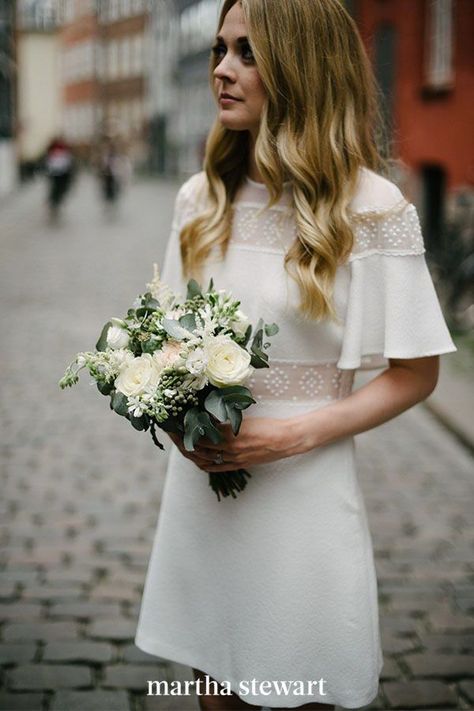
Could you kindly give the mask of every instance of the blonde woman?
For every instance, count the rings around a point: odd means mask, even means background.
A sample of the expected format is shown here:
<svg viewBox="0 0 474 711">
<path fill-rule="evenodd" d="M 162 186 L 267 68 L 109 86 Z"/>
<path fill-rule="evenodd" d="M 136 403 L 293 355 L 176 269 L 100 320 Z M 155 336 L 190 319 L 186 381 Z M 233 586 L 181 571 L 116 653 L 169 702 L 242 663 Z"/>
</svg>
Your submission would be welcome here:
<svg viewBox="0 0 474 711">
<path fill-rule="evenodd" d="M 354 435 L 378 426 L 426 398 L 435 389 L 439 354 L 455 351 L 428 271 L 416 210 L 390 181 L 380 175 L 381 163 L 374 138 L 378 128 L 374 81 L 357 29 L 339 0 L 226 0 L 222 7 L 211 62 L 211 83 L 219 111 L 208 139 L 203 169 L 180 188 L 162 278 L 181 292 L 190 275 L 232 292 L 249 318 L 279 323 L 280 332 L 273 340 L 269 370 L 256 370 L 250 384 L 259 401 L 246 414 L 237 438 L 224 425 L 225 445 L 204 444 L 190 454 L 176 435 L 168 466 L 157 534 L 148 572 L 136 640 L 143 651 L 193 667 L 200 709 L 289 708 L 324 709 L 361 707 L 376 698 L 383 661 L 378 624 L 377 588 L 371 539 L 354 462 Z M 253 474 L 243 494 L 216 502 L 205 471 L 220 472 L 243 467 Z M 367 364 L 384 368 L 372 381 L 352 393 L 353 372 Z"/>
</svg>

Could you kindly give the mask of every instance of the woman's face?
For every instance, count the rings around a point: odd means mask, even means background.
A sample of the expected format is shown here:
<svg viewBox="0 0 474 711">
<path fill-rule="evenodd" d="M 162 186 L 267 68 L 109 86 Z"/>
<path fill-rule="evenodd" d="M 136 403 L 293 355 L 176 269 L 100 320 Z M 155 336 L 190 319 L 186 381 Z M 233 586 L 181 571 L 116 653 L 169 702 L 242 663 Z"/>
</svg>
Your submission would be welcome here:
<svg viewBox="0 0 474 711">
<path fill-rule="evenodd" d="M 248 130 L 256 138 L 266 95 L 263 84 L 257 70 L 252 52 L 248 42 L 246 26 L 243 13 L 238 1 L 232 7 L 226 15 L 222 26 L 216 38 L 216 43 L 213 48 L 217 63 L 214 73 L 214 86 L 218 102 L 219 111 L 218 116 L 223 126 L 232 130 Z"/>
</svg>

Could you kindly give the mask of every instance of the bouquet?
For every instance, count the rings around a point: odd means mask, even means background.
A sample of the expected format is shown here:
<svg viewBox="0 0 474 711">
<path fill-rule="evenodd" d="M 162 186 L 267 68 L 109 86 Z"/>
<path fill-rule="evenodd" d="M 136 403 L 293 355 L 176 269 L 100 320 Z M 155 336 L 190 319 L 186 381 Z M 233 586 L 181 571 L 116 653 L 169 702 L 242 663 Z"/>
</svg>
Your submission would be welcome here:
<svg viewBox="0 0 474 711">
<path fill-rule="evenodd" d="M 109 397 L 111 409 L 128 420 L 135 429 L 150 432 L 156 446 L 165 449 L 157 437 L 156 428 L 181 435 L 186 451 L 192 451 L 200 438 L 206 436 L 215 444 L 225 439 L 216 424 L 229 421 L 234 435 L 238 434 L 242 420 L 242 411 L 257 401 L 244 384 L 254 369 L 268 367 L 268 355 L 264 352 L 271 344 L 263 338 L 275 335 L 279 330 L 276 324 L 267 325 L 260 318 L 254 329 L 239 307 L 241 303 L 224 290 L 215 290 L 212 278 L 205 292 L 194 279 L 188 281 L 186 299 L 181 302 L 168 286 L 161 281 L 156 263 L 153 278 L 146 293 L 139 295 L 123 319 L 113 318 L 103 326 L 95 351 L 81 352 L 67 368 L 59 384 L 62 389 L 78 383 L 80 370 L 86 368 L 96 383 L 100 393 Z M 231 495 L 236 499 L 236 491 L 242 491 L 251 475 L 244 469 L 222 473 L 209 472 L 209 484 L 219 499 Z"/>
</svg>

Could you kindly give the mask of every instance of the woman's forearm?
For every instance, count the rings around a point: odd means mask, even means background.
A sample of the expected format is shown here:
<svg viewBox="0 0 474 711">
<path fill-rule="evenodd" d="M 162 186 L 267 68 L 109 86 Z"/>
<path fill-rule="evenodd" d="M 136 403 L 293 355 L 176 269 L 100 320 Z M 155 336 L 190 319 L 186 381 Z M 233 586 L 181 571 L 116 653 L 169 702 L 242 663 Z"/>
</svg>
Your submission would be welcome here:
<svg viewBox="0 0 474 711">
<path fill-rule="evenodd" d="M 299 443 L 298 450 L 303 452 L 331 443 L 341 438 L 357 434 L 373 428 L 391 419 L 426 398 L 435 387 L 438 374 L 438 357 L 417 359 L 417 367 L 410 366 L 414 361 L 393 365 L 384 371 L 367 384 L 345 398 L 323 408 L 291 418 L 288 422 L 292 438 Z"/>
</svg>

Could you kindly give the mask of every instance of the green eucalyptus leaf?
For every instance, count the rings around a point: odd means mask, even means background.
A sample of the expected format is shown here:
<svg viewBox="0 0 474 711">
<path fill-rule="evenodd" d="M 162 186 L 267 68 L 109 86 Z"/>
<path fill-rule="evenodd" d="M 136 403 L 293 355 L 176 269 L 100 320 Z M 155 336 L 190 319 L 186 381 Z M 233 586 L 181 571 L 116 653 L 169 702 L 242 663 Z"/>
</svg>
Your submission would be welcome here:
<svg viewBox="0 0 474 711">
<path fill-rule="evenodd" d="M 212 276 L 209 282 L 209 284 L 207 288 L 207 292 L 209 292 L 213 291 L 214 284 Z"/>
<path fill-rule="evenodd" d="M 242 420 L 242 413 L 240 409 L 228 408 L 229 416 L 230 421 L 232 429 L 234 435 L 237 435 L 240 429 L 241 424 Z"/>
<path fill-rule="evenodd" d="M 227 418 L 227 411 L 224 399 L 222 395 L 220 390 L 214 390 L 209 393 L 204 402 L 204 408 L 220 422 L 225 422 Z"/>
<path fill-rule="evenodd" d="M 180 317 L 178 321 L 181 326 L 191 332 L 195 330 L 197 325 L 196 322 L 196 317 L 194 313 L 187 313 Z"/>
<path fill-rule="evenodd" d="M 104 395 L 110 395 L 112 391 L 114 388 L 114 382 L 106 383 L 97 382 L 97 387 L 100 393 Z"/>
<path fill-rule="evenodd" d="M 202 296 L 202 291 L 200 286 L 196 280 L 190 278 L 187 285 L 187 291 L 186 300 L 192 299 L 197 296 Z"/>
<path fill-rule="evenodd" d="M 149 427 L 149 423 L 148 418 L 145 414 L 140 417 L 136 417 L 131 414 L 130 417 L 130 421 L 132 425 L 136 430 L 141 431 L 146 431 Z"/>
<path fill-rule="evenodd" d="M 279 328 L 277 324 L 275 323 L 271 323 L 273 324 L 266 324 L 265 327 L 265 333 L 267 337 L 270 337 L 274 335 L 279 332 Z"/>
<path fill-rule="evenodd" d="M 147 297 L 143 304 L 144 307 L 151 309 L 156 310 L 161 307 L 159 301 L 150 295 L 147 295 Z"/>
<path fill-rule="evenodd" d="M 184 427 L 185 431 L 183 440 L 186 451 L 193 451 L 195 445 L 204 434 L 215 443 L 222 442 L 224 438 L 211 421 L 208 413 L 200 410 L 195 407 L 187 411 L 184 420 Z"/>
<path fill-rule="evenodd" d="M 96 344 L 96 351 L 102 352 L 106 350 L 107 344 L 107 334 L 109 329 L 112 325 L 112 321 L 108 321 L 104 326 L 101 332 L 99 339 Z"/>
<path fill-rule="evenodd" d="M 162 325 L 164 329 L 173 339 L 178 340 L 182 340 L 190 336 L 190 331 L 182 326 L 180 325 L 179 321 L 173 319 L 163 318 Z"/>
<path fill-rule="evenodd" d="M 128 400 L 127 396 L 117 390 L 112 397 L 112 407 L 115 412 L 120 415 L 124 416 L 128 416 L 128 409 L 127 404 Z"/>
</svg>

